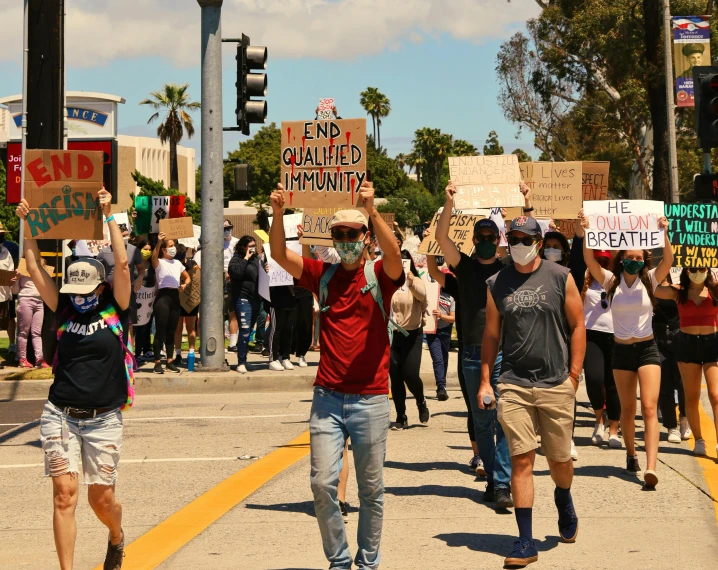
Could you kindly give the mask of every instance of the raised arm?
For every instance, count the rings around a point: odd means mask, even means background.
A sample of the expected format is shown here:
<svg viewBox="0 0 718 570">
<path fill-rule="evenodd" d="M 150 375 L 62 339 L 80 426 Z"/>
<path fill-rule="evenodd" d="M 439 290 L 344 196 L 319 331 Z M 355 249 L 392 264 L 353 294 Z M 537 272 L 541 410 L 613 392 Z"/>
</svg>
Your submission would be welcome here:
<svg viewBox="0 0 718 570">
<path fill-rule="evenodd" d="M 427 260 L 427 266 L 429 274 L 433 279 L 439 283 L 442 288 L 445 287 L 446 275 L 440 270 L 436 261 L 436 256 L 426 256 Z M 425 236 L 426 238 L 426 231 Z"/>
<path fill-rule="evenodd" d="M 663 257 L 656 269 L 655 276 L 657 283 L 663 282 L 669 274 L 674 261 L 674 257 L 668 231 L 669 224 L 667 219 L 664 215 L 658 222 L 658 228 L 664 230 L 665 238 L 663 252 Z"/>
<path fill-rule="evenodd" d="M 129 307 L 132 289 L 131 279 L 126 247 L 123 239 L 122 232 L 111 213 L 111 194 L 103 188 L 98 194 L 100 205 L 104 214 L 108 220 L 107 224 L 109 229 L 110 237 L 115 263 L 112 287 L 113 295 L 118 307 L 124 311 Z"/>
<path fill-rule="evenodd" d="M 159 265 L 159 254 L 163 240 L 165 239 L 165 233 L 160 232 L 157 238 L 157 242 L 153 250 L 151 260 L 152 266 L 155 270 Z"/>
<path fill-rule="evenodd" d="M 527 185 L 522 179 L 520 182 L 520 191 L 523 195 L 525 204 L 523 210 L 524 215 L 528 217 L 535 217 L 534 213 L 534 209 L 531 202 L 531 190 L 528 184 Z"/>
<path fill-rule="evenodd" d="M 567 278 L 566 289 L 566 297 L 564 307 L 568 324 L 571 331 L 570 344 L 570 367 L 569 369 L 574 389 L 578 390 L 578 381 L 573 378 L 579 378 L 583 365 L 586 348 L 586 333 L 583 309 L 583 305 L 581 297 L 573 277 L 569 274 Z"/>
<path fill-rule="evenodd" d="M 401 277 L 404 271 L 400 250 L 393 232 L 382 218 L 375 206 L 374 201 L 374 191 L 372 183 L 365 181 L 362 185 L 360 189 L 359 197 L 370 217 L 374 231 L 383 254 L 382 261 L 382 269 L 387 276 L 394 282 L 398 281 Z"/>
<path fill-rule="evenodd" d="M 453 267 L 457 267 L 461 259 L 460 252 L 456 245 L 451 239 L 449 235 L 449 231 L 454 207 L 454 197 L 457 191 L 453 181 L 450 180 L 445 190 L 446 197 L 444 206 L 436 228 L 436 239 L 448 264 Z"/>
<path fill-rule="evenodd" d="M 413 273 L 409 272 L 407 279 L 408 286 L 414 298 L 422 302 L 426 300 L 427 295 L 426 288 L 422 279 L 413 275 Z"/>
<path fill-rule="evenodd" d="M 285 194 L 283 184 L 278 184 L 277 190 L 273 191 L 270 197 L 273 213 L 274 222 L 271 226 L 269 236 L 270 238 L 271 258 L 296 279 L 300 279 L 302 275 L 304 265 L 303 258 L 299 255 L 292 251 L 287 249 L 283 221 L 283 211 L 285 200 Z"/>
<path fill-rule="evenodd" d="M 584 260 L 587 267 L 593 278 L 603 287 L 606 277 L 606 272 L 594 257 L 593 250 L 587 249 L 587 240 L 583 239 L 583 250 Z M 589 229 L 589 224 L 588 219 L 584 217 L 583 210 L 579 210 L 579 221 L 584 229 Z"/>
<path fill-rule="evenodd" d="M 57 310 L 59 295 L 59 291 L 56 284 L 47 272 L 41 267 L 41 257 L 38 245 L 36 240 L 25 237 L 24 242 L 24 255 L 28 271 L 38 291 L 44 302 L 53 312 Z M 29 204 L 24 198 L 17 207 L 15 212 L 23 224 L 26 219 L 29 209 Z"/>
<path fill-rule="evenodd" d="M 490 289 L 487 293 L 486 318 L 486 324 L 482 341 L 481 356 L 481 382 L 478 395 L 479 405 L 480 409 L 488 409 L 493 407 L 495 402 L 493 389 L 490 380 L 493 368 L 498 354 L 501 332 L 501 327 L 502 319 L 493 299 Z M 491 396 L 491 404 L 487 406 L 483 403 L 484 396 Z"/>
</svg>

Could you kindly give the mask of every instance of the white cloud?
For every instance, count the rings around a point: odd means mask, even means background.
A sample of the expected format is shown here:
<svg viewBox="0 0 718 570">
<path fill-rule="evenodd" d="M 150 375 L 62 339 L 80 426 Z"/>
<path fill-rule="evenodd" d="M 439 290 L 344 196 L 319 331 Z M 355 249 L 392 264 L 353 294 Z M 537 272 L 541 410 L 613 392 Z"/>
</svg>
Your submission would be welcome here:
<svg viewBox="0 0 718 570">
<path fill-rule="evenodd" d="M 513 0 L 510 4 L 505 0 L 225 0 L 222 15 L 223 36 L 234 37 L 243 32 L 251 37 L 256 44 L 269 46 L 270 57 L 279 58 L 313 57 L 334 60 L 349 60 L 365 55 L 374 55 L 388 49 L 396 49 L 405 43 L 446 35 L 476 43 L 505 36 L 539 11 L 534 0 Z M 200 49 L 200 8 L 195 0 L 67 0 L 66 5 L 66 42 L 67 64 L 74 67 L 92 67 L 106 64 L 114 59 L 153 56 L 165 57 L 178 66 L 198 65 Z M 0 61 L 22 62 L 22 3 L 16 0 L 1 0 L 0 19 L 4 23 L 0 41 Z"/>
</svg>

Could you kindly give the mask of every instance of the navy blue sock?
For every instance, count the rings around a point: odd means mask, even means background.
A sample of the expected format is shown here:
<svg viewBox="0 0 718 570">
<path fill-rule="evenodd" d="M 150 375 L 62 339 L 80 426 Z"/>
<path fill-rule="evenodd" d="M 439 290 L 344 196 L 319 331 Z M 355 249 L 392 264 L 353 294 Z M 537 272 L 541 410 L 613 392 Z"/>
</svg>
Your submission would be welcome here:
<svg viewBox="0 0 718 570">
<path fill-rule="evenodd" d="M 570 491 L 570 487 L 566 489 L 556 486 L 555 489 L 555 494 L 554 494 L 556 506 L 560 508 L 569 504 L 572 502 L 572 499 Z"/>
<path fill-rule="evenodd" d="M 532 532 L 532 508 L 515 508 L 515 515 L 519 531 L 519 535 L 521 539 L 525 539 L 529 541 L 533 541 Z"/>
</svg>

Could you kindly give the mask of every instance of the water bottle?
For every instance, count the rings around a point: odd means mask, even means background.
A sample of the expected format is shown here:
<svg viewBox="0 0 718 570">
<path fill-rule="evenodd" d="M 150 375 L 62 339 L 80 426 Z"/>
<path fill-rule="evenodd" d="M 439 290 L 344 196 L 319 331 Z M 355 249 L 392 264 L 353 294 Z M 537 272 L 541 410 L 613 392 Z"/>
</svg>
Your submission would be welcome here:
<svg viewBox="0 0 718 570">
<path fill-rule="evenodd" d="M 493 400 L 490 395 L 484 395 L 483 400 L 483 401 L 485 408 L 490 409 L 492 406 Z"/>
<path fill-rule="evenodd" d="M 194 352 L 190 352 L 188 353 L 187 362 L 187 368 L 188 372 L 193 372 L 195 367 L 195 354 Z"/>
</svg>

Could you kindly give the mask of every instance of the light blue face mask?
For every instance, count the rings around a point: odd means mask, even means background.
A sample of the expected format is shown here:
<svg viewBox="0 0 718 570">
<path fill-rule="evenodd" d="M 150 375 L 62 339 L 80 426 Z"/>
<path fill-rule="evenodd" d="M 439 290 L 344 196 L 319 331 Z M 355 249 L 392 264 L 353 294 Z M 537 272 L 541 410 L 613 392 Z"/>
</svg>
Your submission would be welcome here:
<svg viewBox="0 0 718 570">
<path fill-rule="evenodd" d="M 81 313 L 86 313 L 96 308 L 99 303 L 99 297 L 96 291 L 88 295 L 72 295 L 70 298 L 72 304 L 77 311 Z"/>
</svg>

